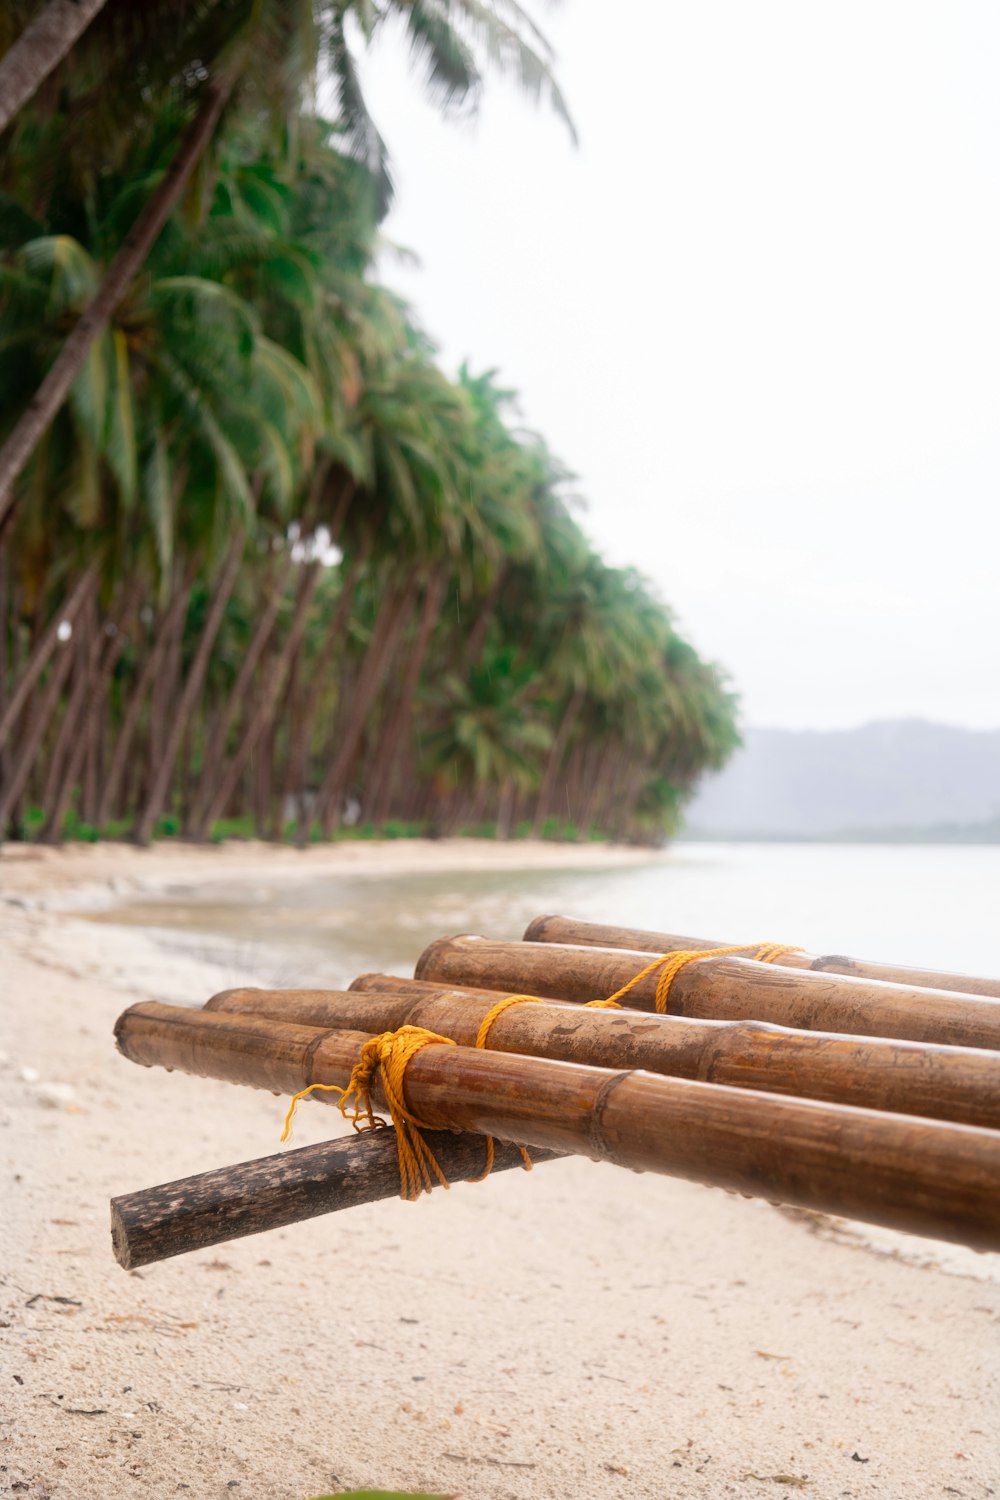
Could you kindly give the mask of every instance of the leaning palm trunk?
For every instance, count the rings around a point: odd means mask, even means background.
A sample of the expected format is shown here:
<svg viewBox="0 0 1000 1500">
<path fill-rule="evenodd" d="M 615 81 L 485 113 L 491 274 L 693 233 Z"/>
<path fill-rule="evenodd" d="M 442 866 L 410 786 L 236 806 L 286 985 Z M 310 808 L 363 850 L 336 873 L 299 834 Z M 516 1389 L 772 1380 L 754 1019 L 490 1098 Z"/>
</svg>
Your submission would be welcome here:
<svg viewBox="0 0 1000 1500">
<path fill-rule="evenodd" d="M 0 551 L 0 719 L 3 715 L 8 696 L 10 681 L 10 669 L 9 652 L 13 643 L 11 599 L 9 560 L 4 553 Z M 2 746 L 0 746 L 0 786 L 3 785 L 8 759 Z"/>
<path fill-rule="evenodd" d="M 292 621 L 284 643 L 272 658 L 252 704 L 238 748 L 225 766 L 218 781 L 203 807 L 196 831 L 201 837 L 217 818 L 222 816 L 238 784 L 251 754 L 272 720 L 292 661 L 299 648 L 307 625 L 309 612 L 320 577 L 321 563 L 313 562 L 308 564 L 300 581 Z"/>
<path fill-rule="evenodd" d="M 323 694 L 329 686 L 328 673 L 337 645 L 342 642 L 349 618 L 359 574 L 364 561 L 364 555 L 359 555 L 352 562 L 342 583 L 339 597 L 325 634 L 310 668 L 308 685 L 295 715 L 279 802 L 283 808 L 289 798 L 297 799 L 299 816 L 308 818 L 300 799 L 308 777 L 309 753 L 313 730 Z"/>
<path fill-rule="evenodd" d="M 992 1250 L 1000 1248 L 1000 1132 L 663 1076 L 636 1069 L 616 1070 L 442 1044 L 425 1045 L 410 1061 L 405 1076 L 406 1107 L 428 1129 L 464 1130 L 603 1160 L 628 1168 L 673 1175 L 743 1193 Z M 195 1011 L 148 1002 L 125 1011 L 115 1027 L 119 1049 L 131 1060 L 286 1093 L 319 1083 L 345 1089 L 368 1036 L 359 1032 L 327 1031 L 248 1016 Z"/>
<path fill-rule="evenodd" d="M 844 975 L 922 988 L 950 990 L 1000 999 L 1000 980 L 926 969 L 904 967 L 842 956 L 822 956 L 791 948 L 780 957 L 781 967 Z M 703 951 L 728 945 L 703 939 L 646 930 L 586 922 L 558 916 L 545 916 L 532 921 L 524 935 L 528 941 L 628 949 L 660 954 L 677 951 Z"/>
<path fill-rule="evenodd" d="M 511 564 L 508 562 L 498 567 L 496 575 L 486 595 L 480 603 L 477 614 L 464 646 L 462 660 L 466 669 L 476 665 L 480 660 L 490 623 L 494 619 L 501 596 L 511 571 Z"/>
<path fill-rule="evenodd" d="M 612 838 L 619 842 L 624 842 L 630 839 L 634 832 L 634 817 L 641 793 L 643 780 L 643 768 L 629 763 L 627 758 L 624 763 L 625 767 L 620 785 L 615 789 L 612 806 L 614 814 L 610 830 Z"/>
<path fill-rule="evenodd" d="M 55 611 L 48 626 L 35 645 L 21 678 L 0 716 L 0 745 L 4 744 L 32 690 L 39 679 L 59 641 L 59 631 L 63 625 L 72 625 L 81 609 L 93 596 L 97 586 L 99 562 L 95 558 L 76 583 L 64 605 Z"/>
<path fill-rule="evenodd" d="M 139 579 L 134 578 L 124 592 L 123 598 L 111 621 L 113 629 L 101 648 L 101 634 L 96 632 L 83 691 L 83 698 L 74 725 L 60 780 L 41 833 L 42 841 L 58 841 L 85 757 L 93 743 L 112 675 L 126 644 L 125 625 L 137 601 L 141 585 Z"/>
<path fill-rule="evenodd" d="M 46 816 L 40 835 L 41 843 L 57 842 L 58 834 L 53 815 L 64 782 L 65 772 L 85 716 L 90 684 L 100 660 L 100 638 L 97 605 L 92 603 L 81 617 L 76 635 L 79 644 L 75 653 L 71 690 L 54 740 L 40 801 Z"/>
<path fill-rule="evenodd" d="M 387 724 L 382 733 L 373 768 L 369 792 L 371 820 L 378 826 L 388 815 L 398 756 L 412 716 L 413 702 L 447 584 L 447 576 L 443 570 L 433 575 L 427 584 L 415 638 L 409 646 L 404 674 Z"/>
<path fill-rule="evenodd" d="M 49 0 L 31 21 L 0 61 L 0 134 L 15 115 L 34 95 L 43 82 L 69 52 L 79 37 L 103 8 L 108 0 Z"/>
<path fill-rule="evenodd" d="M 97 293 L 82 314 L 24 413 L 0 450 L 0 533 L 4 528 L 15 506 L 15 484 L 43 435 L 64 402 L 86 362 L 92 344 L 106 326 L 145 261 L 210 140 L 236 80 L 235 67 L 224 82 L 210 85 L 166 172 L 112 262 Z"/>
<path fill-rule="evenodd" d="M 642 1068 L 660 1074 L 1000 1129 L 1000 1095 L 997 1056 L 985 1050 L 802 1031 L 751 1021 L 712 1021 L 587 1009 L 568 1002 L 529 1000 L 500 1011 L 489 1026 L 482 1045 L 489 1050 L 613 1068 Z M 405 1026 L 421 1027 L 468 1047 L 475 1047 L 483 1023 L 497 1005 L 497 997 L 447 989 L 426 989 L 392 976 L 380 976 L 381 988 L 349 991 L 234 989 L 215 995 L 204 1007 L 207 1011 L 251 1015 L 325 1029 L 381 1033 Z"/>
<path fill-rule="evenodd" d="M 165 651 L 175 632 L 181 631 L 193 588 L 194 565 L 190 563 L 187 572 L 177 585 L 137 679 L 128 696 L 128 705 L 115 739 L 114 748 L 99 796 L 96 820 L 100 827 L 119 811 L 119 796 L 125 770 L 144 704 L 159 670 Z"/>
<path fill-rule="evenodd" d="M 258 621 L 225 704 L 211 721 L 204 735 L 204 751 L 201 784 L 185 823 L 185 833 L 190 837 L 203 838 L 207 829 L 206 813 L 213 787 L 218 777 L 218 762 L 224 757 L 226 744 L 240 708 L 246 700 L 249 687 L 264 651 L 271 637 L 285 590 L 293 566 L 290 554 L 286 553 L 277 577 L 273 582 L 268 601 Z"/>
<path fill-rule="evenodd" d="M 232 541 L 217 582 L 208 615 L 178 703 L 174 706 L 169 728 L 146 804 L 136 824 L 133 836 L 138 843 L 148 843 L 156 820 L 164 806 L 185 731 L 201 694 L 211 655 L 243 558 L 244 533 L 241 527 Z"/>
<path fill-rule="evenodd" d="M 0 788 L 0 838 L 2 838 L 7 822 L 27 787 L 41 743 L 53 720 L 78 647 L 78 643 L 66 645 L 60 650 L 48 680 L 38 698 L 13 751 L 4 781 Z"/>
<path fill-rule="evenodd" d="M 357 761 L 368 715 L 379 689 L 401 629 L 416 597 L 418 582 L 413 577 L 394 598 L 383 601 L 349 707 L 349 717 L 337 750 L 319 790 L 316 809 L 325 838 L 330 838 L 339 821 L 341 799 Z"/>
<path fill-rule="evenodd" d="M 557 732 L 549 754 L 537 798 L 533 832 L 536 837 L 541 834 L 547 817 L 552 794 L 570 736 L 583 705 L 586 694 L 585 687 L 578 687 L 570 697 L 562 714 Z"/>
</svg>

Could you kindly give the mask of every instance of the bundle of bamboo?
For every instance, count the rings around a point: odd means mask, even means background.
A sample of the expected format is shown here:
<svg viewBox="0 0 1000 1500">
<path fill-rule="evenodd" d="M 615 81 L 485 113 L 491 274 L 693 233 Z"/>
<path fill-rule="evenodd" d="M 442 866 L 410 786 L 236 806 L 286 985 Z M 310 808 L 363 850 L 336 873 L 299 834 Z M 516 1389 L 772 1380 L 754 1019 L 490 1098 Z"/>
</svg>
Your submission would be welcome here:
<svg viewBox="0 0 1000 1500">
<path fill-rule="evenodd" d="M 835 972 L 830 961 L 769 947 L 770 964 L 733 954 L 705 957 L 667 936 L 542 917 L 519 944 L 467 937 L 438 940 L 422 954 L 413 980 L 364 974 L 346 991 L 231 990 L 213 997 L 200 1012 L 149 1003 L 127 1009 L 115 1027 L 119 1048 L 130 1059 L 291 1094 L 320 1090 L 325 1103 L 356 1093 L 362 1125 L 375 1123 L 368 1093 L 399 1127 L 210 1173 L 112 1201 L 113 1244 L 120 1263 L 134 1266 L 389 1194 L 397 1153 L 406 1191 L 410 1140 L 445 1185 L 478 1172 L 520 1164 L 520 1150 L 484 1138 L 523 1143 L 538 1161 L 569 1152 L 987 1249 L 1000 1249 L 1000 987 L 966 994 L 906 970 L 906 984 Z M 629 1008 L 606 1008 L 613 993 Z"/>
<path fill-rule="evenodd" d="M 906 986 L 942 990 L 1000 998 L 1000 980 L 956 973 L 893 965 L 839 955 L 818 956 L 797 948 L 785 948 L 780 961 L 783 967 L 832 973 L 889 982 Z M 543 916 L 531 922 L 525 932 L 525 940 L 641 950 L 661 954 L 679 951 L 704 951 L 724 946 L 713 941 L 645 930 L 598 924 L 557 916 Z M 756 945 L 746 945 L 748 951 Z"/>
</svg>

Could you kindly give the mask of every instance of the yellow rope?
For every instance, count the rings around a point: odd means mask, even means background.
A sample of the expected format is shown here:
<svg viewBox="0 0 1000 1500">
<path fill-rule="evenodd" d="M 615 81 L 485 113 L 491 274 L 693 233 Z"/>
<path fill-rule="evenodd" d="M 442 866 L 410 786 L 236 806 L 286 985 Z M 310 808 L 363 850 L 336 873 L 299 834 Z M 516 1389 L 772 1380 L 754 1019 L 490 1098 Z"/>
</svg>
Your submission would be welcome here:
<svg viewBox="0 0 1000 1500">
<path fill-rule="evenodd" d="M 541 1003 L 541 997 L 514 994 L 506 996 L 493 1006 L 484 1017 L 478 1031 L 475 1047 L 481 1049 L 485 1048 L 488 1035 L 493 1024 L 507 1009 L 515 1005 L 526 1003 Z"/>
<path fill-rule="evenodd" d="M 540 1003 L 541 997 L 522 995 L 510 995 L 503 998 L 488 1011 L 479 1027 L 475 1045 L 476 1049 L 485 1049 L 488 1035 L 493 1024 L 506 1010 L 513 1006 L 525 1003 Z M 494 1164 L 495 1149 L 493 1136 L 488 1136 L 486 1143 L 486 1163 L 483 1172 L 477 1176 L 466 1180 L 471 1183 L 479 1183 L 489 1176 Z M 532 1171 L 532 1162 L 527 1148 L 519 1146 L 525 1170 Z"/>
<path fill-rule="evenodd" d="M 662 970 L 655 991 L 655 1009 L 658 1014 L 666 1014 L 669 991 L 676 976 L 685 966 L 702 958 L 753 952 L 752 956 L 759 962 L 773 963 L 786 953 L 802 950 L 789 945 L 771 943 L 763 945 L 749 944 L 694 951 L 680 950 L 663 955 L 654 960 L 611 996 L 606 999 L 589 1002 L 587 1008 L 620 1008 L 619 1001 L 642 980 L 658 970 Z"/>
<path fill-rule="evenodd" d="M 396 1132 L 402 1199 L 413 1200 L 433 1188 L 432 1173 L 445 1189 L 449 1185 L 435 1157 L 420 1133 L 423 1129 L 433 1129 L 410 1112 L 404 1101 L 404 1080 L 406 1069 L 413 1057 L 426 1046 L 440 1044 L 454 1046 L 454 1041 L 419 1027 L 405 1026 L 370 1039 L 363 1045 L 345 1090 L 334 1085 L 312 1084 L 298 1092 L 292 1100 L 286 1116 L 282 1142 L 290 1138 L 292 1120 L 300 1100 L 315 1091 L 334 1091 L 341 1095 L 339 1107 L 344 1117 L 350 1119 L 357 1132 L 373 1130 L 386 1126 L 386 1122 L 374 1113 L 371 1103 L 371 1090 L 377 1069 L 380 1073 L 382 1088 Z M 348 1103 L 354 1097 L 354 1112 L 348 1113 Z"/>
<path fill-rule="evenodd" d="M 420 1131 L 433 1128 L 411 1113 L 404 1102 L 405 1070 L 415 1055 L 427 1045 L 456 1045 L 454 1040 L 416 1026 L 405 1026 L 370 1039 L 363 1045 L 346 1087 L 319 1083 L 311 1084 L 294 1094 L 285 1118 L 281 1142 L 288 1141 L 299 1102 L 314 1092 L 331 1091 L 340 1094 L 339 1110 L 359 1133 L 384 1128 L 388 1123 L 373 1112 L 371 1090 L 377 1070 L 396 1134 L 402 1198 L 412 1200 L 433 1189 L 432 1173 L 446 1190 L 450 1186 Z M 656 958 L 607 999 L 589 1002 L 589 1008 L 620 1008 L 620 1000 L 648 975 L 662 969 L 655 993 L 657 1013 L 665 1013 L 670 985 L 683 966 L 706 957 L 749 952 L 755 944 L 696 951 L 677 951 Z M 507 995 L 489 1010 L 479 1026 L 475 1047 L 484 1050 L 492 1024 L 513 1005 L 541 1002 L 541 996 Z M 772 963 L 785 953 L 799 950 L 788 945 L 768 944 L 757 947 L 753 955 L 758 961 Z M 493 1137 L 487 1137 L 485 1170 L 468 1182 L 481 1182 L 491 1173 L 495 1154 Z M 520 1149 L 527 1171 L 533 1165 L 526 1147 Z M 353 1113 L 347 1110 L 350 1099 L 354 1099 Z"/>
<path fill-rule="evenodd" d="M 787 953 L 805 951 L 799 947 L 785 944 L 769 944 L 761 947 L 753 956 L 756 961 L 767 963 L 777 963 Z"/>
</svg>

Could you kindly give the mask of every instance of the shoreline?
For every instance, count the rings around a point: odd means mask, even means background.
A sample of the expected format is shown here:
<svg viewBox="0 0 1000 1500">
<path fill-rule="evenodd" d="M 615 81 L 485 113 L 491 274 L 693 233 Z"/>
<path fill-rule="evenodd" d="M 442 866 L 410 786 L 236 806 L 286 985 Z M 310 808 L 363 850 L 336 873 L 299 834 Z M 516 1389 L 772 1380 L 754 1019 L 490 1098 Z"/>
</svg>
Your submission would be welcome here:
<svg viewBox="0 0 1000 1500">
<path fill-rule="evenodd" d="M 5 1366 L 0 1491 L 72 1500 L 246 1496 L 301 1500 L 350 1488 L 395 1487 L 483 1500 L 664 1500 L 779 1495 L 798 1487 L 818 1500 L 988 1494 L 1000 1478 L 1000 1288 L 985 1278 L 996 1259 L 887 1233 L 869 1242 L 867 1227 L 776 1212 L 762 1201 L 571 1159 L 404 1204 L 390 1200 L 126 1273 L 112 1259 L 106 1214 L 109 1196 L 277 1150 L 284 1102 L 261 1092 L 128 1064 L 114 1052 L 110 1027 L 127 1003 L 176 991 L 197 1004 L 218 985 L 219 969 L 187 952 L 168 952 L 149 930 L 80 915 L 82 899 L 108 904 L 185 883 L 271 876 L 412 874 L 411 855 L 437 860 L 439 873 L 498 868 L 495 846 L 416 849 L 364 843 L 297 851 L 157 846 L 148 851 L 98 845 L 0 858 L 0 943 L 4 957 L 0 1070 L 1 1316 Z M 607 868 L 658 858 L 648 851 L 542 845 L 548 868 Z M 343 1130 L 334 1110 L 302 1109 L 296 1145 Z M 527 845 L 506 845 L 507 870 L 523 869 Z"/>
<path fill-rule="evenodd" d="M 65 893 L 77 907 L 90 903 L 112 905 L 124 896 L 159 893 L 176 882 L 250 881 L 262 874 L 279 879 L 346 876 L 365 878 L 396 875 L 449 874 L 490 871 L 603 870 L 659 862 L 668 851 L 597 842 L 580 844 L 530 839 L 503 841 L 476 838 L 428 839 L 409 838 L 392 840 L 351 840 L 299 848 L 255 840 L 200 844 L 162 839 L 147 848 L 109 841 L 51 846 L 23 843 L 0 847 L 0 901 L 34 901 L 49 910 L 59 910 Z"/>
</svg>

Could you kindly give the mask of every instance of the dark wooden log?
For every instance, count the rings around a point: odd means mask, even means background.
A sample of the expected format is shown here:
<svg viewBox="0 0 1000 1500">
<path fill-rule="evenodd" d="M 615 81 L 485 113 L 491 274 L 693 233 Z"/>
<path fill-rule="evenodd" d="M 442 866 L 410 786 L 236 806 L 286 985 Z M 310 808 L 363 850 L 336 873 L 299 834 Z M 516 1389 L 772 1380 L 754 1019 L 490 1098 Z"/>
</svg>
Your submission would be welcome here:
<svg viewBox="0 0 1000 1500">
<path fill-rule="evenodd" d="M 734 956 L 700 958 L 679 970 L 669 991 L 667 1013 L 704 1019 L 765 1021 L 794 1029 L 883 1037 L 994 1050 L 1000 1048 L 1000 1001 L 833 974 L 791 969 Z M 548 943 L 500 942 L 472 935 L 432 942 L 418 961 L 416 977 L 446 986 L 486 986 L 501 993 L 522 992 L 584 1003 L 612 995 L 651 963 L 650 952 Z M 654 1010 L 658 975 L 653 972 L 631 990 L 621 1003 L 636 1009 Z"/>
<path fill-rule="evenodd" d="M 330 1213 L 399 1195 L 400 1181 L 395 1132 L 390 1128 L 330 1141 L 216 1170 L 111 1199 L 111 1233 L 115 1258 L 126 1270 Z M 486 1162 L 483 1136 L 469 1133 L 433 1132 L 426 1137 L 448 1182 L 457 1182 L 480 1175 Z M 497 1141 L 493 1171 L 524 1166 L 517 1147 Z M 532 1164 L 554 1159 L 558 1153 L 536 1149 L 532 1154 Z"/>
<path fill-rule="evenodd" d="M 569 1002 L 546 1001 L 508 1008 L 492 1023 L 485 1043 L 488 1049 L 607 1067 L 639 1067 L 657 1073 L 1000 1129 L 1000 1055 L 984 1050 L 795 1030 L 754 1021 L 715 1021 L 645 1014 L 632 1010 L 592 1010 Z M 498 1000 L 495 993 L 437 989 L 428 984 L 382 975 L 382 988 L 356 992 L 243 989 L 222 992 L 207 1002 L 206 1010 L 261 1016 L 301 1025 L 379 1033 L 406 1025 L 421 1026 L 465 1046 L 475 1046 L 480 1025 Z"/>
<path fill-rule="evenodd" d="M 617 1071 L 440 1043 L 419 1050 L 405 1071 L 405 1106 L 429 1129 L 466 1130 L 615 1163 L 636 1170 L 666 1173 L 743 1193 L 991 1250 L 1000 1249 L 1000 1132 L 651 1074 L 641 1070 Z M 295 1088 L 317 1081 L 345 1086 L 366 1038 L 356 1033 L 326 1032 L 244 1015 L 190 1010 L 148 1002 L 126 1010 L 116 1025 L 117 1045 L 130 1060 L 272 1088 L 279 1070 Z"/>
<path fill-rule="evenodd" d="M 899 984 L 912 988 L 923 988 L 1000 998 L 1000 979 L 973 976 L 959 973 L 893 965 L 839 955 L 818 955 L 803 951 L 782 954 L 778 962 L 783 967 L 838 974 Z M 586 922 L 562 916 L 542 916 L 530 923 L 524 935 L 526 941 L 618 948 L 659 953 L 702 950 L 729 946 L 733 944 L 657 931 Z"/>
</svg>

